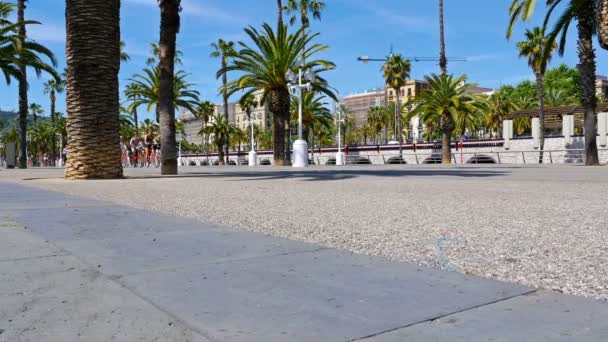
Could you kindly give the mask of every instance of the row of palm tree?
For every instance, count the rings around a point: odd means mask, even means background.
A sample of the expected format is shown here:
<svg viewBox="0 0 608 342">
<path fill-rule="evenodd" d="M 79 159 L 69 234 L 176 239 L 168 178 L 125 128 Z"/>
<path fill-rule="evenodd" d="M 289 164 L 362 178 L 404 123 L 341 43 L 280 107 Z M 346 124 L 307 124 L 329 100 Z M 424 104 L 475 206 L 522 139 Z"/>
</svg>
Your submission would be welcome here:
<svg viewBox="0 0 608 342">
<path fill-rule="evenodd" d="M 25 19 L 25 0 L 18 0 L 16 5 L 0 0 L 0 69 L 8 85 L 12 79 L 18 80 L 19 104 L 19 122 L 20 148 L 18 167 L 27 168 L 26 148 L 27 122 L 29 106 L 28 99 L 28 91 L 27 68 L 33 69 L 38 78 L 44 72 L 58 81 L 60 77 L 54 68 L 56 61 L 53 53 L 44 46 L 27 38 L 27 26 L 40 24 L 40 22 Z M 9 19 L 16 8 L 17 16 L 15 23 Z"/>
<path fill-rule="evenodd" d="M 584 109 L 584 124 L 586 165 L 599 165 L 598 151 L 596 143 L 597 129 L 597 121 L 596 110 L 597 102 L 595 86 L 596 82 L 596 57 L 593 45 L 593 36 L 599 33 L 600 46 L 608 49 L 608 10 L 607 0 L 544 0 L 547 7 L 542 31 L 547 32 L 541 63 L 545 63 L 550 59 L 554 44 L 557 42 L 557 50 L 560 55 L 564 54 L 567 41 L 567 35 L 571 24 L 576 23 L 578 39 L 578 50 L 579 60 L 578 67 L 581 77 L 581 102 Z M 507 31 L 507 39 L 512 36 L 513 30 L 518 21 L 530 21 L 537 5 L 538 0 L 513 0 L 509 9 L 510 21 Z M 550 29 L 549 26 L 557 11 L 561 11 Z M 542 104 L 539 99 L 539 109 L 542 113 Z"/>
</svg>

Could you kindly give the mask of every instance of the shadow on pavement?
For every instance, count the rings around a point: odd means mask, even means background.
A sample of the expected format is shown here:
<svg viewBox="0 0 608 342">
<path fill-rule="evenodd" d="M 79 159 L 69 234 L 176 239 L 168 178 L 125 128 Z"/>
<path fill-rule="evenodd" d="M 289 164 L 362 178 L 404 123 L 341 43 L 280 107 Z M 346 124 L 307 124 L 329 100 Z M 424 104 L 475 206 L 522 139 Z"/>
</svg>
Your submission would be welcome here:
<svg viewBox="0 0 608 342">
<path fill-rule="evenodd" d="M 402 177 L 422 177 L 437 176 L 448 177 L 481 178 L 503 176 L 511 173 L 507 171 L 483 170 L 440 170 L 436 169 L 428 170 L 310 170 L 302 171 L 272 170 L 263 170 L 265 171 L 251 170 L 244 171 L 190 172 L 181 174 L 177 176 L 136 176 L 128 178 L 135 179 L 174 178 L 196 178 L 200 177 L 209 178 L 240 178 L 239 181 L 258 180 L 295 179 L 306 181 L 322 181 L 345 180 L 364 176 L 401 178 Z"/>
</svg>

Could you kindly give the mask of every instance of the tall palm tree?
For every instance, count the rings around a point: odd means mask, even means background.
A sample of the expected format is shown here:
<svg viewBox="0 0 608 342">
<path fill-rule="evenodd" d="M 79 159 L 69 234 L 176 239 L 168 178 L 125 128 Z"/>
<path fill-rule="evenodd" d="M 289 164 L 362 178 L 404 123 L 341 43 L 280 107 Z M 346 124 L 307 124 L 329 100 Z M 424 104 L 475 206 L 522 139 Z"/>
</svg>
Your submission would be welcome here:
<svg viewBox="0 0 608 342">
<path fill-rule="evenodd" d="M 581 97 L 584 115 L 585 148 L 586 154 L 585 165 L 600 165 L 596 140 L 597 132 L 597 122 L 596 109 L 597 105 L 596 90 L 596 57 L 593 45 L 593 35 L 598 32 L 598 10 L 597 1 L 591 0 L 546 0 L 548 10 L 545 19 L 545 28 L 547 28 L 555 10 L 559 8 L 562 11 L 548 35 L 548 45 L 552 44 L 560 37 L 558 51 L 560 55 L 564 54 L 570 23 L 577 21 L 578 45 L 578 51 L 579 59 L 578 68 L 581 75 Z M 507 31 L 507 38 L 511 37 L 514 26 L 519 20 L 528 21 L 532 16 L 538 0 L 513 0 L 509 10 L 511 18 Z"/>
<path fill-rule="evenodd" d="M 211 44 L 213 51 L 210 56 L 216 58 L 221 58 L 221 69 L 225 69 L 227 67 L 229 59 L 235 56 L 236 52 L 234 48 L 234 42 L 230 41 L 225 41 L 222 39 L 218 39 L 218 41 Z M 228 94 L 226 86 L 228 81 L 227 80 L 227 73 L 224 73 L 221 75 L 222 79 L 222 86 L 221 90 L 223 99 L 223 103 L 224 115 L 225 119 L 229 121 Z M 229 136 L 222 137 L 223 141 L 221 142 L 225 143 L 226 153 L 228 155 L 229 145 Z"/>
<path fill-rule="evenodd" d="M 131 83 L 126 87 L 125 92 L 126 97 L 131 101 L 129 108 L 134 114 L 139 106 L 143 105 L 147 106 L 147 111 L 155 110 L 156 116 L 156 121 L 160 123 L 160 107 L 161 95 L 160 91 L 161 85 L 161 69 L 157 67 L 155 68 L 145 68 L 141 74 L 134 75 L 130 80 Z M 196 111 L 196 105 L 199 100 L 199 92 L 191 89 L 193 85 L 187 81 L 188 74 L 181 70 L 174 73 L 172 90 L 173 92 L 172 100 L 174 108 L 181 108 L 186 109 L 192 112 Z"/>
<path fill-rule="evenodd" d="M 417 116 L 426 124 L 436 125 L 438 124 L 443 133 L 442 150 L 442 163 L 447 164 L 451 164 L 451 139 L 453 131 L 457 127 L 457 123 L 463 121 L 460 117 L 469 113 L 475 110 L 480 110 L 481 104 L 473 95 L 467 94 L 467 90 L 476 85 L 466 83 L 466 76 L 454 77 L 451 75 L 438 75 L 434 74 L 425 78 L 429 85 L 429 89 L 425 89 L 421 93 L 415 100 L 416 107 L 408 113 L 407 119 Z M 445 124 L 446 120 L 450 122 L 450 126 Z"/>
<path fill-rule="evenodd" d="M 302 115 L 303 135 L 306 140 L 311 142 L 310 146 L 313 147 L 313 156 L 314 154 L 314 129 L 318 130 L 320 126 L 329 127 L 332 125 L 334 118 L 328 108 L 327 97 L 325 96 L 319 96 L 311 92 L 305 92 L 302 97 Z M 298 119 L 299 97 L 292 97 L 291 108 L 291 120 L 296 123 Z"/>
<path fill-rule="evenodd" d="M 121 62 L 126 62 L 130 60 L 131 59 L 130 55 L 126 52 L 126 44 L 125 42 L 121 40 L 120 43 L 120 58 Z"/>
<path fill-rule="evenodd" d="M 200 130 L 199 134 L 202 135 L 212 136 L 213 141 L 220 152 L 221 150 L 223 142 L 222 137 L 233 132 L 235 128 L 225 119 L 223 115 L 217 114 L 213 118 L 209 124 Z M 223 161 L 219 158 L 219 163 L 223 165 Z"/>
<path fill-rule="evenodd" d="M 287 0 L 287 4 L 285 7 L 286 12 L 293 15 L 290 19 L 290 24 L 293 25 L 296 23 L 298 14 L 300 17 L 300 22 L 302 27 L 307 28 L 310 26 L 309 14 L 311 14 L 314 19 L 320 20 L 322 11 L 325 7 L 325 2 L 322 0 Z"/>
<path fill-rule="evenodd" d="M 252 112 L 259 106 L 259 104 L 256 98 L 253 94 L 248 94 L 240 98 L 239 103 L 242 110 L 244 110 L 247 115 L 251 130 L 252 134 L 252 140 L 253 138 L 253 134 L 254 124 L 252 116 Z M 253 141 L 250 144 L 250 150 L 254 152 L 254 146 Z"/>
<path fill-rule="evenodd" d="M 409 78 L 411 70 L 411 64 L 409 60 L 404 58 L 401 54 L 393 54 L 388 57 L 382 68 L 384 78 L 387 85 L 394 89 L 395 95 L 395 101 L 396 105 L 395 110 L 395 127 L 394 129 L 395 137 L 399 142 L 399 155 L 402 156 L 402 143 L 403 139 L 402 134 L 401 120 L 396 120 L 402 116 L 399 96 L 401 88 L 406 85 L 406 80 Z"/>
<path fill-rule="evenodd" d="M 241 76 L 237 79 L 227 83 L 228 95 L 244 89 L 246 94 L 251 94 L 259 90 L 263 91 L 262 102 L 268 103 L 269 111 L 273 114 L 274 140 L 274 155 L 275 165 L 279 166 L 286 165 L 285 140 L 285 129 L 290 113 L 290 96 L 285 75 L 288 71 L 296 68 L 296 62 L 302 55 L 309 58 L 319 52 L 326 50 L 328 46 L 320 44 L 310 44 L 319 34 L 308 34 L 302 28 L 294 33 L 289 33 L 285 25 L 280 25 L 277 32 L 274 32 L 270 25 L 264 24 L 261 32 L 252 27 L 244 29 L 246 33 L 253 42 L 251 46 L 243 42 L 238 42 L 242 49 L 232 60 L 229 66 L 219 71 L 220 75 L 226 72 L 241 71 Z M 324 71 L 335 68 L 334 63 L 324 60 L 307 60 L 303 68 L 312 70 L 318 75 Z M 322 77 L 318 77 L 313 84 L 313 90 L 323 92 L 332 98 L 336 97 L 327 83 Z"/>
<path fill-rule="evenodd" d="M 213 115 L 215 111 L 215 105 L 208 101 L 204 101 L 198 103 L 195 108 L 195 112 L 192 112 L 195 117 L 201 119 L 202 123 L 201 127 L 203 128 L 206 127 L 210 119 Z M 207 147 L 208 139 L 206 135 L 203 135 L 203 144 L 207 153 Z"/>
<path fill-rule="evenodd" d="M 135 130 L 138 133 L 138 122 L 139 124 L 137 107 L 132 104 L 139 99 L 140 90 L 137 83 L 128 83 L 125 89 L 125 95 L 130 102 L 129 106 L 126 108 L 126 112 L 132 113 Z"/>
<path fill-rule="evenodd" d="M 52 126 L 55 127 L 56 121 L 55 109 L 56 103 L 56 94 L 60 94 L 64 92 L 65 88 L 65 82 L 62 80 L 58 81 L 54 79 L 51 79 L 44 83 L 44 93 L 49 94 L 50 98 L 50 114 L 51 118 Z M 52 146 L 52 162 L 54 163 L 55 158 L 54 158 L 56 151 L 56 146 L 54 143 Z"/>
<path fill-rule="evenodd" d="M 282 0 L 277 0 L 278 10 L 278 25 L 281 26 L 283 25 L 283 7 Z"/>
<path fill-rule="evenodd" d="M 21 143 L 19 144 L 20 150 L 18 165 L 19 168 L 27 168 L 27 142 L 28 92 L 27 68 L 32 66 L 35 70 L 38 77 L 42 71 L 48 72 L 51 76 L 59 78 L 53 67 L 57 64 L 55 58 L 52 52 L 43 46 L 27 39 L 26 26 L 32 24 L 39 24 L 38 22 L 25 20 L 25 0 L 17 0 L 17 22 L 13 25 L 7 20 L 3 20 L 1 33 L 3 37 L 2 42 L 0 42 L 0 63 L 8 81 L 9 79 L 7 71 L 12 69 L 12 76 L 18 79 L 19 83 L 18 89 L 19 97 L 19 127 Z M 1 15 L 8 15 L 13 8 L 10 6 L 3 6 Z M 53 66 L 46 63 L 41 59 L 41 55 L 48 58 Z"/>
<path fill-rule="evenodd" d="M 526 58 L 535 76 L 538 101 L 540 127 L 539 142 L 540 144 L 539 163 L 543 164 L 544 136 L 545 131 L 544 112 L 544 77 L 547 65 L 550 61 L 551 57 L 551 53 L 557 49 L 557 44 L 553 42 L 550 45 L 543 29 L 539 27 L 536 27 L 531 30 L 526 30 L 525 34 L 526 40 L 518 42 L 517 45 L 519 52 L 519 56 Z"/>
<path fill-rule="evenodd" d="M 67 129 L 67 138 L 70 151 L 65 174 L 67 179 L 118 178 L 123 176 L 120 154 L 119 94 L 118 77 L 120 65 L 120 0 L 66 0 L 66 24 L 67 30 L 66 53 L 68 70 L 67 85 L 67 110 L 68 114 Z"/>
<path fill-rule="evenodd" d="M 159 62 L 160 75 L 159 80 L 159 115 L 161 142 L 161 175 L 174 175 L 178 173 L 177 162 L 177 153 L 174 92 L 174 72 L 176 49 L 176 40 L 180 27 L 180 10 L 181 0 L 158 0 L 161 11 L 159 49 L 160 47 Z"/>
<path fill-rule="evenodd" d="M 375 132 L 375 142 L 378 143 L 380 142 L 379 137 L 381 134 L 381 130 L 387 126 L 385 123 L 386 111 L 385 107 L 376 106 L 369 109 L 367 119 L 367 125 L 373 128 Z"/>
<path fill-rule="evenodd" d="M 499 129 L 502 127 L 503 121 L 507 119 L 509 114 L 515 110 L 515 103 L 513 98 L 502 92 L 498 92 L 493 94 L 487 98 L 487 102 L 485 114 L 485 126 L 490 129 L 491 138 L 494 130 L 498 134 Z"/>
<path fill-rule="evenodd" d="M 445 45 L 444 26 L 444 4 L 443 0 L 439 0 L 439 12 L 440 34 L 440 56 L 439 63 L 441 71 L 443 75 L 447 74 L 447 61 Z"/>
<path fill-rule="evenodd" d="M 30 103 L 29 108 L 29 110 L 32 116 L 33 124 L 34 128 L 37 124 L 37 118 L 44 113 L 44 111 L 41 105 L 37 103 Z"/>
</svg>

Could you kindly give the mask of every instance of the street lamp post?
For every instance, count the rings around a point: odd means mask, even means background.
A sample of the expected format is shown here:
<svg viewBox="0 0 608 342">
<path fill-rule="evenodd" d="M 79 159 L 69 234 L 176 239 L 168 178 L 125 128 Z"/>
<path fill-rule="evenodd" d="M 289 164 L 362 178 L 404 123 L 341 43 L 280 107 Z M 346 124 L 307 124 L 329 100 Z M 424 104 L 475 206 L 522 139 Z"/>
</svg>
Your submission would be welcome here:
<svg viewBox="0 0 608 342">
<path fill-rule="evenodd" d="M 345 155 L 341 148 L 341 128 L 342 122 L 343 124 L 345 120 L 342 115 L 343 113 L 341 109 L 337 109 L 337 117 L 336 121 L 338 126 L 338 151 L 336 155 L 336 164 L 337 166 L 344 165 L 345 163 Z"/>
<path fill-rule="evenodd" d="M 310 91 L 312 90 L 312 84 L 315 80 L 314 72 L 310 69 L 303 72 L 304 62 L 301 57 L 298 61 L 298 74 L 296 75 L 293 71 L 289 70 L 285 76 L 289 84 L 289 89 L 294 92 L 297 90 L 299 91 L 298 112 L 298 139 L 294 142 L 293 147 L 294 158 L 293 167 L 300 168 L 308 166 L 308 146 L 302 135 L 302 112 L 303 90 Z M 301 83 L 304 79 L 307 83 Z"/>
</svg>

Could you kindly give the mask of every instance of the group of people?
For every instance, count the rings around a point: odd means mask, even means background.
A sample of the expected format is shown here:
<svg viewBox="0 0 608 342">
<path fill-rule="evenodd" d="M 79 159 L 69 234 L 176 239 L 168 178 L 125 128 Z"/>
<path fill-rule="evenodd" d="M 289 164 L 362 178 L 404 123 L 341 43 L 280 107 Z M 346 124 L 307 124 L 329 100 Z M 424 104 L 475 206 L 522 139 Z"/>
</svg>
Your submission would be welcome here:
<svg viewBox="0 0 608 342">
<path fill-rule="evenodd" d="M 123 166 L 131 166 L 135 167 L 152 166 L 150 165 L 158 166 L 160 159 L 160 141 L 159 137 L 155 137 L 152 130 L 147 130 L 145 137 L 143 139 L 136 133 L 127 143 L 121 136 L 121 146 Z"/>
</svg>

